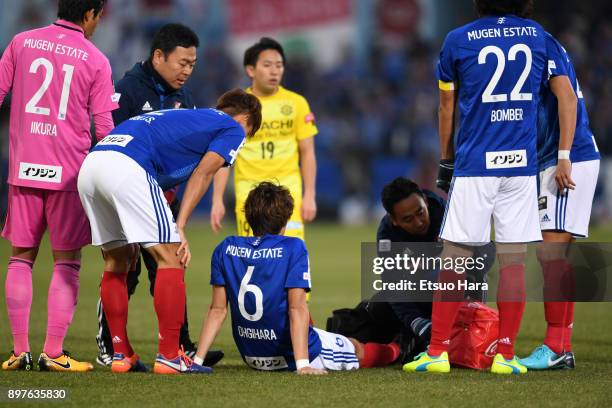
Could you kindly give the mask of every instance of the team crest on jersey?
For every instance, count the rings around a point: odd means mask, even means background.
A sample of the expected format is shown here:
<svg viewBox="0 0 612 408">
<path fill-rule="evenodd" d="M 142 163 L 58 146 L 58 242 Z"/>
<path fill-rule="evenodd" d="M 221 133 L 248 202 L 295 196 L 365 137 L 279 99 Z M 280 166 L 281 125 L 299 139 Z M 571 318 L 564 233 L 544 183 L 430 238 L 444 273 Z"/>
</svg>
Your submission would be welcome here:
<svg viewBox="0 0 612 408">
<path fill-rule="evenodd" d="M 21 161 L 19 171 L 19 179 L 51 183 L 61 183 L 62 173 L 62 166 L 56 166 L 44 165 L 22 162 Z"/>
<path fill-rule="evenodd" d="M 281 112 L 283 115 L 290 116 L 293 112 L 293 107 L 290 105 L 283 105 L 281 108 Z"/>
</svg>

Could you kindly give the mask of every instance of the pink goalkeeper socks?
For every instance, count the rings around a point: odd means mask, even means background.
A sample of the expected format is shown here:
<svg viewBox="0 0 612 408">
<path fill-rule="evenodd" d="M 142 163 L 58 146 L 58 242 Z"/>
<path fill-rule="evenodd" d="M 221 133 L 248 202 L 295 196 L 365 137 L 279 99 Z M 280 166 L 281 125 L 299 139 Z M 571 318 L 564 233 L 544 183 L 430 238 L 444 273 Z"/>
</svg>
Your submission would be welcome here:
<svg viewBox="0 0 612 408">
<path fill-rule="evenodd" d="M 9 261 L 5 285 L 5 295 L 9 319 L 13 337 L 13 349 L 15 355 L 30 351 L 28 336 L 29 328 L 29 320 L 32 301 L 32 269 L 33 263 L 27 260 L 11 257 Z"/>
<path fill-rule="evenodd" d="M 49 287 L 48 298 L 48 314 L 47 333 L 43 350 L 47 355 L 53 358 L 63 355 L 63 342 L 73 317 L 77 303 L 79 287 L 79 279 L 80 261 L 74 260 L 63 260 L 55 262 L 52 279 Z"/>
</svg>

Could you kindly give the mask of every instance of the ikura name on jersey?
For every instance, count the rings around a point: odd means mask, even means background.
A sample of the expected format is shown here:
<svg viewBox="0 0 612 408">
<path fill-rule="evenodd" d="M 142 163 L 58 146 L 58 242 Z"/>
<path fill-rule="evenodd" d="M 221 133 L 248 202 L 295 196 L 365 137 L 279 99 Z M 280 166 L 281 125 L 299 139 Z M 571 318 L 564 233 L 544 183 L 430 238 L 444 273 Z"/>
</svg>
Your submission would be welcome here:
<svg viewBox="0 0 612 408">
<path fill-rule="evenodd" d="M 57 136 L 57 128 L 56 124 L 32 121 L 31 125 L 30 134 L 36 134 L 46 136 Z"/>
</svg>

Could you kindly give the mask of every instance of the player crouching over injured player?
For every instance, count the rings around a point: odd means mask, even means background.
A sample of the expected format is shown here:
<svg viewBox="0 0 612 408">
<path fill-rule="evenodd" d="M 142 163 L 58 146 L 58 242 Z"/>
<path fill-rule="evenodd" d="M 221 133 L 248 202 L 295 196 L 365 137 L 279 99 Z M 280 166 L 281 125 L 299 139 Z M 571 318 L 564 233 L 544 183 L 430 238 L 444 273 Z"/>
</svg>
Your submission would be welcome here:
<svg viewBox="0 0 612 408">
<path fill-rule="evenodd" d="M 306 294 L 311 288 L 309 260 L 304 242 L 300 238 L 282 236 L 284 229 L 293 212 L 294 202 L 288 189 L 268 182 L 262 182 L 250 191 L 244 206 L 245 216 L 255 236 L 251 237 L 232 236 L 225 239 L 214 251 L 211 262 L 211 284 L 213 288 L 212 301 L 200 337 L 195 362 L 200 364 L 217 335 L 227 314 L 227 302 L 231 307 L 233 337 L 243 359 L 248 366 L 261 370 L 297 370 L 298 374 L 321 375 L 330 370 L 352 370 L 361 367 L 371 367 L 389 365 L 399 357 L 400 351 L 398 344 L 361 343 L 354 339 L 321 330 L 310 326 Z"/>
<path fill-rule="evenodd" d="M 112 372 L 141 371 L 145 369 L 129 343 L 126 326 L 128 313 L 127 273 L 137 260 L 139 244 L 155 258 L 158 267 L 154 291 L 154 304 L 159 324 L 159 347 L 153 372 L 163 374 L 212 372 L 210 368 L 194 364 L 179 348 L 179 333 L 184 320 L 185 300 L 184 272 L 189 263 L 191 255 L 184 229 L 193 210 L 207 190 L 214 175 L 223 166 L 232 165 L 247 135 L 252 136 L 261 125 L 261 106 L 257 98 L 239 89 L 221 95 L 216 109 L 184 109 L 157 111 L 134 117 L 122 123 L 97 145 L 85 160 L 79 174 L 78 187 L 81 200 L 91 224 L 93 245 L 102 246 L 105 264 L 105 270 L 101 285 L 101 297 L 114 345 Z M 163 191 L 180 184 L 187 181 L 176 224 L 167 203 L 163 198 Z"/>
</svg>

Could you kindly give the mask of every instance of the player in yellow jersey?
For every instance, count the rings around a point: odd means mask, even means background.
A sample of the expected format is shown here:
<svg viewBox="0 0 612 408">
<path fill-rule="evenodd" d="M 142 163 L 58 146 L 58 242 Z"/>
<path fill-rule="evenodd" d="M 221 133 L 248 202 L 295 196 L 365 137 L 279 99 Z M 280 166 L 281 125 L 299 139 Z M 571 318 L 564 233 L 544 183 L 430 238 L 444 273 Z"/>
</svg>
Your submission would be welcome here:
<svg viewBox="0 0 612 408">
<path fill-rule="evenodd" d="M 315 196 L 316 164 L 314 137 L 317 133 L 314 117 L 305 98 L 280 86 L 284 71 L 285 61 L 283 49 L 278 42 L 270 38 L 262 38 L 259 42 L 247 49 L 244 56 L 244 65 L 246 73 L 253 83 L 246 91 L 258 97 L 262 105 L 262 125 L 259 131 L 247 141 L 239 152 L 235 165 L 236 218 L 239 236 L 253 235 L 243 211 L 244 204 L 250 190 L 262 181 L 272 181 L 288 188 L 295 202 L 295 208 L 285 230 L 285 235 L 298 237 L 304 239 L 304 223 L 314 220 L 317 210 Z M 211 227 L 216 233 L 221 227 L 221 222 L 225 214 L 223 195 L 229 175 L 229 168 L 219 170 L 215 177 L 212 209 L 211 214 Z"/>
</svg>

